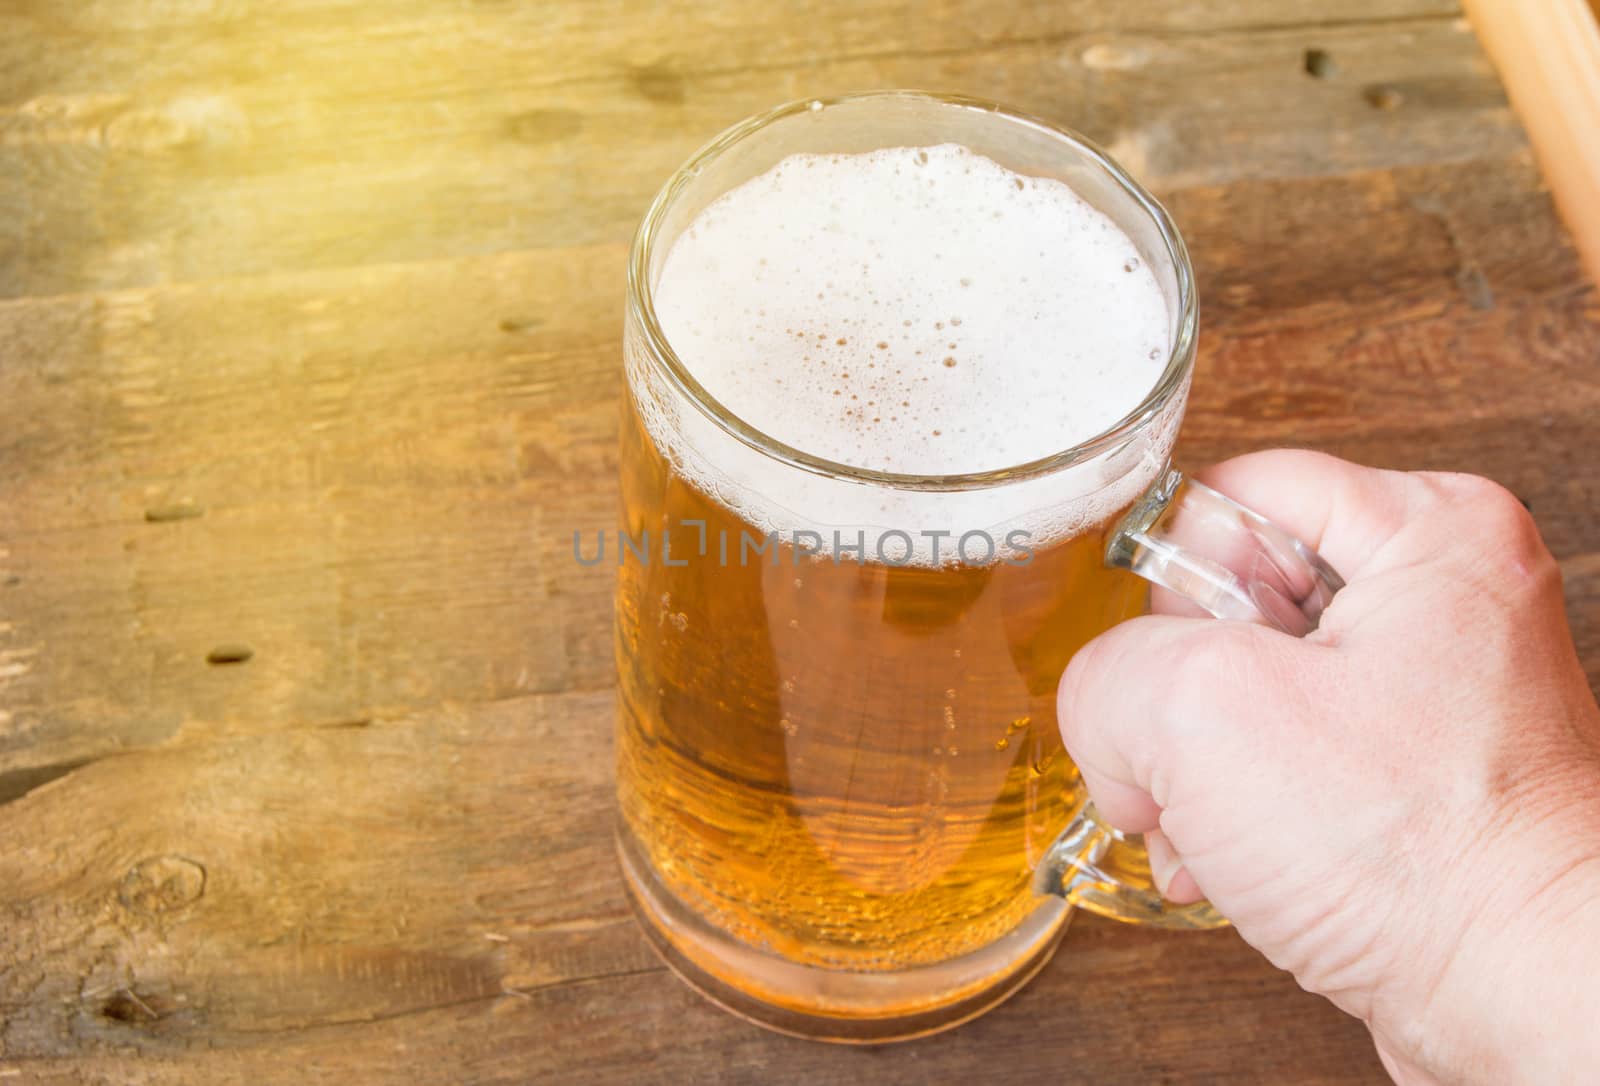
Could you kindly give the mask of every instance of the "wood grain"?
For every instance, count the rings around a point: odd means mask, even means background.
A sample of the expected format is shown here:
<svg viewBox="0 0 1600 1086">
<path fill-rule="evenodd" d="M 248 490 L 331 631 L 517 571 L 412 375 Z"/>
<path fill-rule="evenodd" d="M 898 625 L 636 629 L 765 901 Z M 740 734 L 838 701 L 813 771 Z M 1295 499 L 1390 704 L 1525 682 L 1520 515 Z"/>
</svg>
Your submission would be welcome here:
<svg viewBox="0 0 1600 1086">
<path fill-rule="evenodd" d="M 877 1050 L 845 1050 L 768 1035 L 699 1002 L 656 963 L 627 913 L 611 852 L 610 572 L 571 561 L 571 534 L 612 524 L 624 244 L 652 190 L 693 147 L 739 116 L 797 95 L 912 83 L 1000 98 L 1085 129 L 1159 189 L 1195 253 L 1205 331 L 1181 455 L 1196 464 L 1271 444 L 1312 445 L 1374 464 L 1478 471 L 1525 499 L 1562 564 L 1573 633 L 1593 685 L 1600 675 L 1600 296 L 1585 280 L 1494 75 L 1452 5 L 1429 0 L 1004 4 L 823 1 L 802 18 L 780 6 L 203 0 L 57 5 L 28 0 L 0 11 L 0 977 L 0 1083 L 853 1082 L 1381 1083 L 1365 1031 L 1273 969 L 1230 932 L 1174 937 L 1080 918 L 1041 978 L 1003 1008 L 944 1037 Z"/>
<path fill-rule="evenodd" d="M 0 333 L 10 345 L 0 395 L 17 409 L 4 448 L 16 498 L 0 510 L 11 575 L 7 736 L 0 740 L 0 786 L 111 751 L 240 731 L 395 714 L 444 697 L 467 700 L 608 685 L 610 572 L 571 561 L 571 537 L 611 525 L 623 249 L 604 246 L 490 256 L 438 265 L 389 266 L 60 298 L 0 306 Z M 1199 462 L 1270 444 L 1314 444 L 1394 467 L 1450 467 L 1493 475 L 1528 499 L 1559 557 L 1595 552 L 1600 469 L 1583 455 L 1600 412 L 1594 294 L 1577 286 L 1575 257 L 1521 156 L 1474 170 L 1437 167 L 1186 189 L 1169 201 L 1196 254 L 1206 329 L 1184 454 Z M 232 642 L 255 650 L 245 667 L 208 666 L 207 653 Z M 1592 601 L 1578 600 L 1577 624 L 1595 621 Z M 1508 365 L 1508 343 L 1527 357 Z"/>
<path fill-rule="evenodd" d="M 1297 23 L 1311 3 L 1274 7 L 1272 19 L 1240 18 L 1246 5 L 1151 3 L 1138 21 L 1118 21 L 1096 0 L 1044 5 L 949 4 L 942 19 L 913 18 L 913 6 L 829 2 L 797 20 L 763 4 L 671 16 L 643 5 L 477 6 L 469 17 L 325 16 L 268 28 L 248 20 L 162 31 L 160 41 L 114 29 L 58 35 L 38 20 L 22 20 L 4 45 L 17 90 L 0 108 L 0 198 L 25 213 L 0 221 L 0 296 L 55 293 L 292 270 L 625 241 L 656 186 L 704 140 L 733 121 L 791 98 L 886 86 L 926 86 L 996 98 L 1066 122 L 1105 143 L 1148 181 L 1178 183 L 1344 171 L 1422 161 L 1462 161 L 1522 144 L 1498 83 L 1464 26 L 1440 3 L 1395 4 L 1385 21 Z M 1339 63 L 1332 79 L 1308 78 L 1303 54 L 1316 46 Z M 1399 110 L 1375 108 L 1366 95 L 1375 86 L 1404 98 Z"/>
<path fill-rule="evenodd" d="M 767 1036 L 702 1003 L 664 973 L 634 926 L 611 868 L 610 692 L 524 697 L 355 726 L 302 729 L 108 758 L 34 792 L 8 810 L 8 828 L 32 847 L 0 858 L 0 881 L 13 901 L 0 952 L 10 965 L 0 1004 L 8 1007 L 7 1053 L 21 1067 L 90 1074 L 95 1067 L 212 1082 L 246 1078 L 267 1068 L 306 1068 L 304 1082 L 339 1082 L 350 1066 L 338 1054 L 358 1036 L 374 1081 L 401 1081 L 424 1058 L 421 1081 L 459 1081 L 457 1059 L 471 1058 L 475 1082 L 566 1081 L 676 1082 L 712 1066 L 735 1079 L 764 1073 L 804 1082 L 924 1082 L 930 1069 L 1050 1038 L 1051 1061 L 1018 1061 L 1021 1082 L 1059 1081 L 1059 1059 L 1094 1077 L 1227 1073 L 1236 1057 L 1215 1039 L 1214 1001 L 1226 1002 L 1238 1028 L 1260 1037 L 1309 1034 L 1308 1049 L 1276 1045 L 1263 1070 L 1298 1068 L 1314 1081 L 1363 1081 L 1346 1062 L 1364 1043 L 1360 1028 L 1272 971 L 1230 932 L 1184 940 L 1084 921 L 1047 977 L 981 1024 L 924 1044 L 873 1054 Z M 203 892 L 150 901 L 128 893 L 140 868 L 158 861 L 203 869 Z M 1207 1001 L 1178 984 L 1142 982 L 1150 970 L 1177 976 L 1192 968 L 1206 976 Z M 106 830 L 79 832 L 83 794 L 101 794 Z"/>
</svg>

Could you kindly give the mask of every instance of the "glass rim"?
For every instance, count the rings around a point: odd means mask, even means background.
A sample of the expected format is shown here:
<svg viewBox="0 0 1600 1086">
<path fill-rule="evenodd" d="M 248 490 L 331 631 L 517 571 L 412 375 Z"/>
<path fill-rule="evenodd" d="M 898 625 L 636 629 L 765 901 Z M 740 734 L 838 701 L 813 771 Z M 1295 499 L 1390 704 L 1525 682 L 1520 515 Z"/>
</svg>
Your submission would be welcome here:
<svg viewBox="0 0 1600 1086">
<path fill-rule="evenodd" d="M 1074 131 L 982 98 L 911 90 L 891 90 L 795 100 L 735 124 L 712 139 L 680 166 L 656 194 L 633 238 L 628 259 L 626 285 L 630 319 L 635 317 L 652 359 L 680 393 L 714 425 L 762 455 L 813 474 L 899 490 L 954 491 L 983 489 L 1046 476 L 1107 452 L 1151 424 L 1183 386 L 1196 356 L 1198 309 L 1190 261 L 1185 244 L 1162 204 L 1097 144 Z M 750 136 L 784 119 L 840 105 L 874 101 L 911 100 L 977 111 L 1033 129 L 1067 145 L 1100 167 L 1154 221 L 1173 264 L 1179 299 L 1177 331 L 1160 377 L 1137 406 L 1102 432 L 1059 451 L 1012 466 L 973 472 L 930 474 L 880 471 L 832 460 L 789 445 L 744 420 L 711 394 L 696 378 L 671 346 L 657 319 L 649 270 L 663 220 L 682 192 L 708 164 Z"/>
</svg>

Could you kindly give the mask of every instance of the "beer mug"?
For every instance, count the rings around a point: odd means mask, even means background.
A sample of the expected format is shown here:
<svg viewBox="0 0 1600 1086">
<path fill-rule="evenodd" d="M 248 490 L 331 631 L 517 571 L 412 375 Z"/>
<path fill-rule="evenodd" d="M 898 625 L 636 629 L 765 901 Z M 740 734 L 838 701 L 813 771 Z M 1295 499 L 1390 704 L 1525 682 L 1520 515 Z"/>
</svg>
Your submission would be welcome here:
<svg viewBox="0 0 1600 1086">
<path fill-rule="evenodd" d="M 1198 305 L 1186 247 L 1160 204 L 1102 151 L 1077 134 L 982 101 L 904 91 L 793 103 L 735 126 L 701 150 L 659 192 L 635 237 L 628 265 L 616 610 L 618 847 L 629 896 L 649 940 L 679 975 L 722 1006 L 773 1029 L 834 1041 L 876 1042 L 928 1033 L 974 1017 L 1019 988 L 1049 960 L 1074 906 L 1133 923 L 1203 930 L 1224 922 L 1208 904 L 1172 906 L 1154 888 L 1141 841 L 1099 822 L 1057 732 L 1055 689 L 1072 653 L 1117 622 L 1148 610 L 1151 581 L 1224 619 L 1268 623 L 1294 636 L 1309 632 L 1341 581 L 1306 545 L 1169 467 L 1195 359 Z M 697 378 L 695 356 L 667 339 L 655 305 L 667 252 L 708 204 L 795 154 L 847 154 L 932 145 L 964 146 L 1021 176 L 1061 180 L 1126 234 L 1160 287 L 1168 320 L 1157 331 L 1166 365 L 1125 416 L 1098 434 L 1030 462 L 963 474 L 913 474 L 852 466 L 776 439 L 726 408 Z M 948 547 L 929 561 L 929 535 Z"/>
</svg>

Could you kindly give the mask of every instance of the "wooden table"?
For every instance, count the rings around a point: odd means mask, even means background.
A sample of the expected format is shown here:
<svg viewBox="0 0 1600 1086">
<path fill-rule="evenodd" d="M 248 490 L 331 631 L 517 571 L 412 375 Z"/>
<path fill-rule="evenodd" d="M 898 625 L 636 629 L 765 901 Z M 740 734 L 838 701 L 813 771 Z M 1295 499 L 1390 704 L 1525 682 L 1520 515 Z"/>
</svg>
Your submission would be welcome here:
<svg viewBox="0 0 1600 1086">
<path fill-rule="evenodd" d="M 373 0 L 17 0 L 0 17 L 0 1083 L 688 1082 L 1335 1083 L 1383 1081 L 1363 1029 L 1268 966 L 1232 932 L 1173 936 L 1079 918 L 1054 963 L 1018 998 L 976 1023 L 926 1042 L 866 1051 L 771 1036 L 700 1003 L 655 961 L 627 913 L 612 856 L 610 572 L 571 561 L 570 534 L 612 524 L 623 258 L 633 224 L 672 167 L 728 122 L 792 96 L 914 84 L 1005 99 L 1098 137 L 1167 200 L 1196 257 L 1206 328 L 1183 450 L 1194 464 L 1274 443 L 1314 446 L 1375 464 L 1481 471 L 1525 498 L 1562 563 L 1572 624 L 1592 682 L 1600 680 L 1600 300 L 1582 276 L 1494 73 L 1450 0 L 815 1 L 804 11 L 726 0 L 679 4 Z"/>
</svg>

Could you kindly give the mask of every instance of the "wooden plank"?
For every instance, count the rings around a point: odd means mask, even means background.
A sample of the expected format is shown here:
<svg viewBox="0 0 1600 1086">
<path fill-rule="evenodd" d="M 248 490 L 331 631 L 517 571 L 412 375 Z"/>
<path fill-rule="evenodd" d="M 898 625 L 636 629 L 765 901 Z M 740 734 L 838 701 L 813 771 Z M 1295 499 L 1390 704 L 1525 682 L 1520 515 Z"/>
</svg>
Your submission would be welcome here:
<svg viewBox="0 0 1600 1086">
<path fill-rule="evenodd" d="M 459 100 L 467 92 L 583 81 L 631 81 L 648 97 L 670 104 L 684 90 L 683 77 L 710 72 L 803 66 L 821 61 L 916 57 L 1109 33 L 1201 36 L 1288 28 L 1316 32 L 1460 17 L 1456 0 L 1342 0 L 1335 11 L 1317 0 L 1146 0 L 1135 8 L 1076 0 L 1047 5 L 988 5 L 975 0 L 949 0 L 934 17 L 914 0 L 884 0 L 871 4 L 816 0 L 801 19 L 782 7 L 609 0 L 573 5 L 558 0 L 421 7 L 406 0 L 287 0 L 281 3 L 132 1 L 59 4 L 44 0 L 21 0 L 0 11 L 0 67 L 8 105 L 41 95 L 165 91 L 188 85 L 204 88 L 274 87 L 283 93 L 299 79 L 310 78 L 309 95 L 337 89 Z M 396 59 L 416 62 L 403 72 L 392 70 Z"/>
<path fill-rule="evenodd" d="M 712 48 L 702 33 L 709 25 L 729 32 L 718 48 L 744 56 L 760 56 L 763 48 L 796 37 L 837 48 L 850 42 L 848 34 L 873 35 L 912 46 L 971 37 L 988 42 L 1059 26 L 1098 29 L 1152 26 L 1195 33 L 1277 25 L 1340 24 L 1457 14 L 1461 6 L 1448 0 L 1341 0 L 1336 6 L 1314 0 L 1150 0 L 1131 10 L 1066 0 L 1052 14 L 1024 6 L 993 8 L 955 3 L 934 19 L 911 0 L 887 0 L 860 8 L 824 0 L 815 6 L 815 19 L 836 25 L 817 29 L 780 11 L 737 8 L 719 12 L 715 6 L 670 0 L 649 9 L 632 0 L 600 0 L 579 10 L 552 0 L 421 10 L 406 0 L 224 0 L 130 0 L 91 0 L 65 7 L 42 0 L 13 0 L 6 16 L 50 33 L 92 34 L 158 29 L 298 30 L 407 32 L 420 26 L 439 33 L 471 24 L 489 33 L 562 34 L 589 52 L 602 53 L 608 43 L 656 40 L 696 48 Z"/>
<path fill-rule="evenodd" d="M 521 697 L 353 727 L 309 728 L 121 756 L 86 767 L 4 808 L 6 839 L 27 844 L 0 854 L 6 923 L 0 926 L 0 1005 L 6 1013 L 0 1072 L 19 1071 L 29 1081 L 253 1082 L 279 1079 L 292 1067 L 298 1082 L 684 1082 L 709 1066 L 737 1079 L 784 1074 L 790 1081 L 899 1083 L 983 1073 L 999 1050 L 1018 1054 L 1008 1080 L 1058 1082 L 1064 1066 L 1091 1080 L 1381 1082 L 1365 1031 L 1318 998 L 1304 994 L 1229 931 L 1195 936 L 1153 934 L 1102 922 L 1078 921 L 1057 959 L 1023 995 L 971 1027 L 912 1047 L 856 1051 L 773 1037 L 700 1002 L 655 962 L 627 912 L 611 849 L 610 693 Z M 1250 1069 L 1240 1078 L 1241 1046 L 1251 1046 Z M 1048 1037 L 1050 1060 L 1027 1058 Z M 1227 1029 L 1219 1029 L 1214 1007 L 1229 1006 Z M 1152 974 L 1184 978 L 1152 985 Z"/>
<path fill-rule="evenodd" d="M 537 690 L 591 688 L 609 683 L 609 570 L 584 570 L 570 561 L 570 530 L 612 520 L 620 249 L 554 258 L 483 262 L 465 275 L 415 268 L 11 305 L 0 318 L 11 364 L 0 376 L 0 401 L 14 406 L 16 423 L 1 437 L 9 496 L 0 515 L 0 580 L 7 626 L 0 642 L 15 662 L 3 689 L 0 768 L 19 747 L 54 751 L 28 765 L 68 765 L 91 753 L 248 727 L 243 721 L 327 722 L 379 715 L 442 697 L 493 699 Z M 248 663 L 224 668 L 205 663 L 211 648 L 233 641 L 255 649 Z M 167 520 L 172 509 L 203 514 Z"/>
<path fill-rule="evenodd" d="M 152 1044 L 201 1027 L 217 1036 L 361 1020 L 501 994 L 502 987 L 537 986 L 655 964 L 636 935 L 611 932 L 623 912 L 609 844 L 611 694 L 500 701 L 473 711 L 437 709 L 426 717 L 301 729 L 261 741 L 238 738 L 107 759 L 36 790 L 7 808 L 8 839 L 29 844 L 0 858 L 0 880 L 9 898 L 0 956 L 8 964 L 0 1004 L 10 1007 L 6 1054 L 25 1056 L 116 1035 L 120 1021 L 156 1026 Z M 76 831 L 86 800 L 100 815 L 90 833 Z"/>
<path fill-rule="evenodd" d="M 1070 1074 L 1091 1082 L 1227 1083 L 1245 1086 L 1388 1084 L 1361 1025 L 1263 969 L 1258 955 L 1231 935 L 1156 936 L 1088 920 L 1068 937 L 1056 961 L 1010 1003 L 960 1030 L 908 1045 L 861 1049 L 832 1047 L 764 1033 L 700 1001 L 664 972 L 548 989 L 532 996 L 470 1003 L 361 1025 L 265 1033 L 258 1048 L 200 1047 L 176 1053 L 133 1049 L 17 1061 L 30 1083 L 133 1082 L 155 1084 L 307 1083 L 557 1083 L 602 1086 L 620 1083 L 672 1086 L 688 1081 L 813 1083 L 823 1086 L 922 1084 L 960 1079 L 1052 1086 Z M 1149 985 L 1149 970 L 1186 970 L 1182 984 Z M 1091 965 L 1115 964 L 1115 972 L 1089 979 Z M 1237 1031 L 1221 1029 L 1223 1019 L 1247 1023 Z"/>
<path fill-rule="evenodd" d="M 363 35 L 332 17 L 278 28 L 250 22 L 153 36 L 116 31 L 68 35 L 37 19 L 16 24 L 0 95 L 0 281 L 3 297 L 626 240 L 656 187 L 700 144 L 737 119 L 791 98 L 889 85 L 926 86 L 993 97 L 1071 125 L 1104 142 L 1151 183 L 1170 189 L 1240 179 L 1314 175 L 1506 155 L 1524 144 L 1499 85 L 1464 24 L 1429 3 L 1416 6 L 1430 17 L 1372 23 L 1300 23 L 1313 5 L 1301 4 L 1263 28 L 1199 32 L 1245 6 L 1214 5 L 1207 17 L 1166 2 L 1132 28 L 1116 6 L 1080 1 L 1065 5 L 1014 5 L 999 24 L 963 7 L 938 20 L 850 4 L 802 20 L 734 19 L 714 36 L 697 22 L 569 6 L 551 28 L 539 29 L 538 12 L 508 6 L 495 15 L 416 18 Z M 1311 74 L 1305 58 L 1313 48 L 1330 60 Z"/>
<path fill-rule="evenodd" d="M 0 448 L 9 499 L 0 505 L 0 796 L 16 794 L 91 757 L 135 747 L 302 724 L 392 716 L 444 699 L 478 701 L 610 684 L 609 569 L 574 564 L 570 535 L 611 525 L 623 249 L 505 254 L 443 264 L 336 271 L 0 304 L 0 401 L 14 406 Z M 1476 471 L 1498 478 L 1527 499 L 1560 558 L 1600 552 L 1600 468 L 1583 451 L 1600 444 L 1597 303 L 1523 156 L 1463 172 L 1447 167 L 1185 190 L 1171 202 L 1197 256 L 1206 328 L 1183 456 L 1197 463 L 1272 444 L 1316 445 L 1380 464 Z M 1599 603 L 1581 591 L 1572 604 L 1581 634 L 1600 621 Z M 254 650 L 247 663 L 208 665 L 210 651 L 237 642 Z"/>
</svg>

